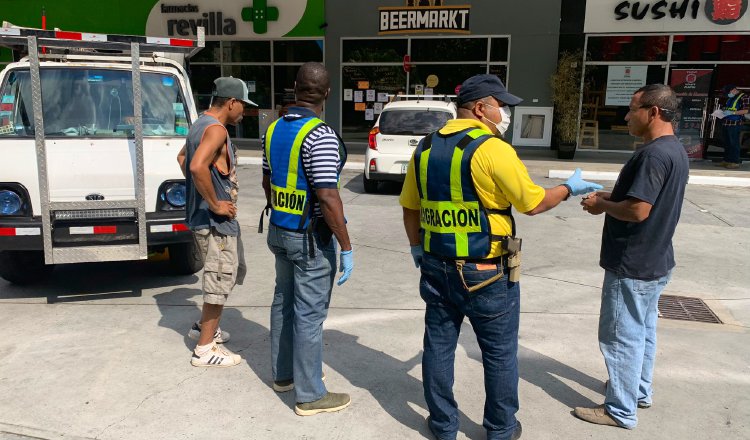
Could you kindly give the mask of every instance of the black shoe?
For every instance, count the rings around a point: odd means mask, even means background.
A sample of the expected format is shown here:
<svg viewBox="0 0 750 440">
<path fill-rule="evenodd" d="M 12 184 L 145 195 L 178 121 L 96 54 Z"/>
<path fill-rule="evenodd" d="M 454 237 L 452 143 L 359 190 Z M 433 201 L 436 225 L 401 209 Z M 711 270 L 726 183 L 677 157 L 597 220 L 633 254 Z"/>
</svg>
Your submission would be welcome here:
<svg viewBox="0 0 750 440">
<path fill-rule="evenodd" d="M 520 438 L 522 434 L 522 427 L 521 422 L 517 420 L 517 426 L 513 433 L 511 437 L 511 440 L 516 440 Z"/>
</svg>

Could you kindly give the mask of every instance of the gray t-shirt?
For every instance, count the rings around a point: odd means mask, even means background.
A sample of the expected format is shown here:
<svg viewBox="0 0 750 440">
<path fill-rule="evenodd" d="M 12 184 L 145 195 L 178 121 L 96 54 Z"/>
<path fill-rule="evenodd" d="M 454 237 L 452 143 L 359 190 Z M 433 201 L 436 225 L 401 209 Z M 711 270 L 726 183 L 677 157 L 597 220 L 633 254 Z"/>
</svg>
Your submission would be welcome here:
<svg viewBox="0 0 750 440">
<path fill-rule="evenodd" d="M 186 185 L 187 196 L 186 211 L 186 221 L 191 230 L 207 229 L 211 227 L 215 228 L 219 233 L 230 236 L 237 236 L 239 232 L 239 224 L 237 220 L 215 214 L 209 210 L 208 205 L 196 188 L 189 169 L 191 161 L 204 135 L 207 128 L 213 125 L 219 125 L 225 128 L 218 120 L 211 116 L 202 114 L 191 127 L 186 140 Z M 230 164 L 230 172 L 226 175 L 222 174 L 214 164 L 210 164 L 209 169 L 213 186 L 217 199 L 221 201 L 236 201 L 237 192 L 236 175 L 236 151 L 227 133 L 226 142 L 226 151 L 228 155 Z"/>
<path fill-rule="evenodd" d="M 611 201 L 618 202 L 631 198 L 635 198 L 653 205 L 648 218 L 640 223 L 621 221 L 609 215 L 605 216 L 600 257 L 600 266 L 625 277 L 643 280 L 654 280 L 666 275 L 675 265 L 672 240 L 680 215 L 689 173 L 688 159 L 684 148 L 675 135 L 660 137 L 646 144 L 636 151 L 622 169 L 612 192 Z"/>
</svg>

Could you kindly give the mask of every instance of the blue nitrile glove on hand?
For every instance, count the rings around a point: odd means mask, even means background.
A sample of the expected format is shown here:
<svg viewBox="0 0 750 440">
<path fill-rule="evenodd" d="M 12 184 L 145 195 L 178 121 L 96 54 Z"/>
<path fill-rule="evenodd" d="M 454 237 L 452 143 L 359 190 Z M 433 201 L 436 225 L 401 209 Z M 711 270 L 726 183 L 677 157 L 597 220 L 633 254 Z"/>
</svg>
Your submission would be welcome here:
<svg viewBox="0 0 750 440">
<path fill-rule="evenodd" d="M 348 280 L 353 270 L 354 265 L 353 260 L 353 250 L 346 251 L 340 251 L 340 264 L 339 271 L 344 273 L 337 282 L 337 285 L 340 286 Z"/>
<path fill-rule="evenodd" d="M 724 110 L 724 115 L 727 116 L 734 115 L 735 113 L 735 111 L 729 110 Z"/>
<path fill-rule="evenodd" d="M 424 252 L 422 247 L 420 243 L 419 245 L 414 245 L 410 246 L 410 251 L 416 268 L 420 267 L 422 263 L 422 259 L 424 255 Z"/>
<path fill-rule="evenodd" d="M 580 168 L 576 168 L 574 173 L 564 184 L 570 191 L 571 195 L 576 196 L 590 193 L 598 190 L 603 189 L 603 186 L 595 183 L 586 181 L 581 178 L 581 172 L 582 172 Z"/>
</svg>

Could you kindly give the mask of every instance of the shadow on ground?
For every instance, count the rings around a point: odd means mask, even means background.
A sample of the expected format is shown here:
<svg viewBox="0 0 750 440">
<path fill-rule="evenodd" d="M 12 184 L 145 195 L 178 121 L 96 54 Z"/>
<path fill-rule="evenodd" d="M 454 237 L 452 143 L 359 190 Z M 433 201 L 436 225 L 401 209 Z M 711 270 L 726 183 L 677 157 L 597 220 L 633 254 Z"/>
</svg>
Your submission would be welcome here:
<svg viewBox="0 0 750 440">
<path fill-rule="evenodd" d="M 418 406 L 427 411 L 423 396 L 422 381 L 410 375 L 409 371 L 421 363 L 421 352 L 416 353 L 411 359 L 404 361 L 395 358 L 381 351 L 370 348 L 358 342 L 359 337 L 336 330 L 324 330 L 325 361 L 328 366 L 346 378 L 352 385 L 367 390 L 390 416 L 403 425 L 428 438 L 433 438 L 427 426 L 425 417 L 411 407 Z M 460 413 L 460 429 L 469 439 L 485 439 L 486 435 L 483 427 L 475 423 L 464 414 Z"/>
<path fill-rule="evenodd" d="M 27 286 L 13 285 L 0 278 L 0 299 L 47 298 L 48 304 L 68 302 L 88 301 L 101 299 L 140 298 L 144 289 L 158 288 L 195 283 L 198 279 L 196 275 L 177 276 L 169 274 L 167 264 L 162 262 L 137 261 L 130 262 L 92 263 L 65 265 L 59 265 L 45 278 Z"/>
<path fill-rule="evenodd" d="M 598 405 L 602 402 L 593 402 L 566 384 L 561 378 L 567 379 L 593 391 L 600 393 L 604 390 L 604 383 L 600 380 L 534 350 L 519 344 L 518 351 L 519 367 L 519 378 L 524 380 L 542 389 L 551 397 L 571 409 L 579 406 L 592 407 Z M 469 336 L 459 338 L 459 342 L 464 348 L 470 358 L 482 363 L 481 353 L 475 340 L 471 340 Z M 462 334 L 467 335 L 474 335 L 470 325 L 464 324 Z"/>
</svg>

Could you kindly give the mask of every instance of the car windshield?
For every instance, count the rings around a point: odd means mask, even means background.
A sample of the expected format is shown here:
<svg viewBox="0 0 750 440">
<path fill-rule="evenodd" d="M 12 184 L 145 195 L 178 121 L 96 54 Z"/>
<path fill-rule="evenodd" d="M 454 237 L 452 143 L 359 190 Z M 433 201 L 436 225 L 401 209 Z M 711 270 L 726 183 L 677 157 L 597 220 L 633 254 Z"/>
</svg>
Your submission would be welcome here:
<svg viewBox="0 0 750 440">
<path fill-rule="evenodd" d="M 134 131 L 133 98 L 131 71 L 121 70 L 71 67 L 67 68 L 41 68 L 41 75 L 44 126 L 45 136 L 76 137 L 131 137 Z M 180 88 L 180 83 L 174 75 L 144 72 L 141 76 L 143 102 L 142 107 L 143 132 L 145 136 L 186 136 L 189 126 L 187 110 Z M 0 107 L 0 136 L 33 136 L 35 132 L 29 69 L 17 69 L 10 72 L 1 89 L 2 103 Z"/>
<path fill-rule="evenodd" d="M 441 128 L 448 120 L 452 119 L 452 115 L 449 111 L 422 109 L 395 109 L 383 111 L 380 117 L 379 126 L 380 132 L 387 135 L 425 135 Z"/>
</svg>

